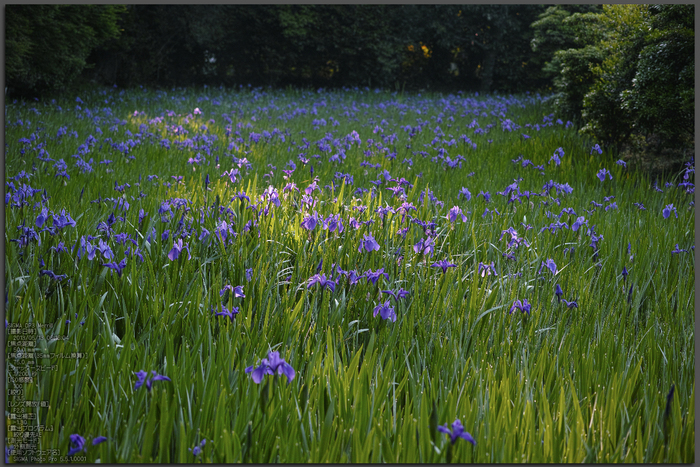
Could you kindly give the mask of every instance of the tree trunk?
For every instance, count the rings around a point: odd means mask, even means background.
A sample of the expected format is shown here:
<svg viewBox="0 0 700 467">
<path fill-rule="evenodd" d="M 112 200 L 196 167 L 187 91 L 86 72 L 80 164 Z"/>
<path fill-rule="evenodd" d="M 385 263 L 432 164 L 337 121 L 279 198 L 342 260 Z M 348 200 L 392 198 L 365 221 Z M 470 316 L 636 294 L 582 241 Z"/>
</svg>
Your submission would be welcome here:
<svg viewBox="0 0 700 467">
<path fill-rule="evenodd" d="M 481 76 L 480 93 L 485 94 L 490 92 L 493 81 L 493 75 L 495 66 L 496 56 L 496 52 L 492 46 L 486 52 L 486 57 L 484 63 L 484 68 Z"/>
</svg>

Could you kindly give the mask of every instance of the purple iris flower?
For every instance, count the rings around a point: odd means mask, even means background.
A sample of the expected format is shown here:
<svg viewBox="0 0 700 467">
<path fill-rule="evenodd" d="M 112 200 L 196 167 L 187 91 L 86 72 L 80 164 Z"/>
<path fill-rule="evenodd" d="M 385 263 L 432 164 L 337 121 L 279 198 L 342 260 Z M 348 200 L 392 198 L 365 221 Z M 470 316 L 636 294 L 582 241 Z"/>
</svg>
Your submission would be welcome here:
<svg viewBox="0 0 700 467">
<path fill-rule="evenodd" d="M 384 275 L 386 280 L 390 279 L 389 278 L 388 274 L 384 272 L 384 268 L 381 268 L 373 272 L 371 269 L 370 269 L 364 273 L 364 275 L 367 279 L 368 283 L 370 282 L 375 285 L 380 276 Z"/>
<path fill-rule="evenodd" d="M 398 300 L 406 297 L 410 294 L 409 293 L 408 291 L 402 288 L 401 288 L 396 291 L 387 290 L 383 290 L 380 292 L 387 294 L 391 296 L 398 302 Z"/>
<path fill-rule="evenodd" d="M 373 316 L 377 316 L 378 313 L 384 320 L 390 319 L 394 323 L 396 320 L 396 315 L 393 307 L 390 306 L 390 301 L 387 301 L 378 305 L 374 308 Z"/>
<path fill-rule="evenodd" d="M 243 199 L 246 199 L 250 204 L 250 199 L 246 194 L 245 192 L 238 192 L 234 198 L 238 198 L 242 203 Z M 232 199 L 233 201 L 233 198 Z"/>
<path fill-rule="evenodd" d="M 238 169 L 232 168 L 229 172 L 224 171 L 221 176 L 221 177 L 226 176 L 228 176 L 231 182 L 231 183 L 235 183 L 237 181 L 237 177 L 240 176 L 240 172 Z"/>
<path fill-rule="evenodd" d="M 42 227 L 42 226 L 48 218 L 48 210 L 49 209 L 44 206 L 39 214 L 36 219 L 36 227 L 38 228 Z"/>
<path fill-rule="evenodd" d="M 149 214 L 143 211 L 145 210 L 141 209 L 140 208 L 138 216 L 138 220 L 139 226 L 143 221 L 143 219 Z"/>
<path fill-rule="evenodd" d="M 554 275 L 556 275 L 557 271 L 557 266 L 553 260 L 551 259 L 547 259 L 546 262 L 541 262 L 541 265 L 540 270 L 544 267 L 548 268 L 552 273 Z"/>
<path fill-rule="evenodd" d="M 448 262 L 450 261 L 444 260 L 439 260 L 439 261 L 431 265 L 431 267 L 438 267 L 442 268 L 444 274 L 445 273 L 446 273 L 448 267 L 455 267 L 458 265 Z"/>
<path fill-rule="evenodd" d="M 63 209 L 57 218 L 56 215 L 52 215 L 53 221 L 53 226 L 60 229 L 68 226 L 75 227 L 77 223 L 72 219 L 70 215 L 65 212 L 65 209 Z"/>
<path fill-rule="evenodd" d="M 201 443 L 195 445 L 194 448 L 188 448 L 189 451 L 196 457 L 198 457 L 201 453 L 206 443 L 206 439 L 202 439 Z"/>
<path fill-rule="evenodd" d="M 318 215 L 315 211 L 314 215 L 304 218 L 300 224 L 304 229 L 312 231 L 316 226 L 318 222 L 319 218 L 318 219 Z"/>
<path fill-rule="evenodd" d="M 317 183 L 318 179 L 314 179 L 310 185 L 304 190 L 305 194 L 310 195 L 316 190 L 320 190 Z M 313 174 L 313 170 L 311 173 Z"/>
<path fill-rule="evenodd" d="M 587 225 L 588 223 L 584 216 L 581 216 L 576 219 L 576 221 L 572 224 L 571 229 L 573 231 L 577 231 L 581 226 L 585 224 Z"/>
<path fill-rule="evenodd" d="M 558 299 L 558 301 L 560 301 L 563 294 L 563 292 L 559 284 L 556 284 L 555 287 L 555 292 L 554 292 Z"/>
<path fill-rule="evenodd" d="M 676 209 L 673 205 L 674 204 L 669 204 L 664 208 L 662 212 L 664 219 L 665 219 L 669 218 L 672 211 L 675 213 L 676 218 L 678 218 L 678 215 Z"/>
<path fill-rule="evenodd" d="M 495 270 L 495 267 L 493 262 L 489 265 L 490 264 L 485 264 L 481 261 L 478 266 L 478 271 L 481 275 L 481 277 L 485 277 L 483 276 L 494 274 L 492 275 L 498 276 L 498 275 Z"/>
<path fill-rule="evenodd" d="M 688 252 L 688 250 L 686 249 L 681 249 L 679 248 L 679 244 L 675 244 L 675 249 L 670 253 L 675 254 L 677 254 L 683 252 Z"/>
<path fill-rule="evenodd" d="M 595 144 L 592 148 L 590 154 L 591 154 L 595 151 L 599 152 L 598 153 L 598 154 L 602 154 L 603 151 L 602 150 L 599 145 L 600 144 Z"/>
<path fill-rule="evenodd" d="M 482 196 L 484 197 L 486 203 L 490 202 L 491 197 L 488 191 L 486 192 L 480 191 L 477 197 Z"/>
<path fill-rule="evenodd" d="M 63 241 L 62 241 L 55 247 L 50 247 L 51 252 L 52 251 L 54 251 L 57 253 L 64 252 L 68 252 L 68 251 Z"/>
<path fill-rule="evenodd" d="M 458 206 L 454 206 L 453 208 L 449 210 L 447 218 L 450 222 L 454 223 L 457 219 L 458 216 L 462 216 L 461 217 L 464 223 L 467 219 L 466 217 Z"/>
<path fill-rule="evenodd" d="M 126 266 L 126 258 L 123 259 L 123 260 L 118 263 L 116 262 L 111 262 L 103 264 L 103 266 L 108 267 L 112 269 L 117 271 L 119 277 L 121 277 L 122 271 Z"/>
<path fill-rule="evenodd" d="M 101 239 L 99 239 L 98 247 L 97 248 L 105 259 L 113 259 L 114 255 L 111 249 L 108 244 L 107 244 Z"/>
<path fill-rule="evenodd" d="M 245 298 L 244 292 L 243 290 L 243 286 L 238 286 L 234 287 L 230 285 L 225 285 L 224 288 L 220 290 L 220 296 L 223 296 L 226 290 L 230 290 L 233 295 L 234 298 Z"/>
<path fill-rule="evenodd" d="M 623 267 L 623 269 L 621 273 L 624 279 L 625 281 L 628 275 L 628 272 L 626 268 L 627 267 Z M 677 244 L 676 246 L 678 246 Z"/>
<path fill-rule="evenodd" d="M 96 445 L 100 444 L 108 440 L 107 439 L 105 436 L 99 436 L 95 438 L 94 438 L 92 442 L 93 447 L 95 445 Z"/>
<path fill-rule="evenodd" d="M 561 301 L 570 309 L 574 308 L 578 308 L 578 305 L 576 301 L 575 300 L 569 301 L 562 299 Z"/>
<path fill-rule="evenodd" d="M 453 445 L 459 437 L 469 442 L 473 445 L 476 445 L 476 442 L 472 436 L 468 432 L 464 431 L 464 428 L 459 419 L 456 419 L 451 426 L 451 430 L 447 427 L 447 423 L 443 426 L 438 426 L 437 429 L 442 433 L 449 435 L 452 443 Z"/>
<path fill-rule="evenodd" d="M 171 381 L 171 378 L 161 375 L 157 375 L 156 371 L 152 371 L 152 378 L 146 379 L 148 375 L 146 371 L 141 370 L 135 373 L 138 379 L 134 387 L 134 391 L 138 390 L 145 383 L 147 389 L 150 393 L 152 387 L 152 383 L 156 381 Z"/>
<path fill-rule="evenodd" d="M 336 283 L 332 280 L 326 278 L 325 274 L 316 274 L 310 278 L 308 284 L 307 288 L 311 288 L 314 284 L 319 284 L 323 290 L 324 286 L 332 291 L 330 292 L 334 292 Z"/>
<path fill-rule="evenodd" d="M 348 281 L 350 285 L 352 285 L 358 283 L 361 278 L 365 277 L 365 274 L 362 274 L 358 275 L 357 271 L 353 270 L 351 270 L 347 272 Z"/>
<path fill-rule="evenodd" d="M 616 161 L 617 166 L 618 165 L 620 165 L 625 168 L 627 167 L 627 166 L 626 162 L 622 160 L 620 160 Z"/>
<path fill-rule="evenodd" d="M 188 260 L 192 258 L 187 244 L 183 245 L 182 239 L 181 238 L 174 242 L 173 247 L 168 254 L 168 258 L 172 261 L 177 260 L 181 253 L 183 249 L 186 249 L 188 253 Z"/>
<path fill-rule="evenodd" d="M 607 174 L 610 180 L 612 180 L 612 176 L 610 172 L 606 169 L 602 169 L 595 175 L 598 177 L 601 182 L 605 180 Z"/>
<path fill-rule="evenodd" d="M 470 200 L 472 195 L 471 194 L 467 188 L 464 187 L 463 186 L 459 192 L 458 197 L 462 195 L 465 197 L 466 201 L 468 201 Z"/>
<path fill-rule="evenodd" d="M 233 307 L 229 310 L 222 304 L 221 306 L 223 311 L 215 313 L 216 316 L 224 316 L 228 317 L 233 323 L 235 315 L 239 314 L 239 308 L 237 307 Z"/>
<path fill-rule="evenodd" d="M 342 233 L 344 229 L 342 222 L 342 220 L 338 214 L 334 215 L 331 215 L 323 221 L 325 229 L 326 228 L 331 232 L 336 230 L 340 233 Z"/>
<path fill-rule="evenodd" d="M 81 436 L 77 434 L 71 434 L 69 437 L 71 447 L 67 454 L 68 456 L 72 456 L 77 453 L 81 451 L 87 452 L 87 447 L 85 446 L 86 440 Z"/>
<path fill-rule="evenodd" d="M 47 275 L 52 279 L 58 281 L 60 281 L 68 277 L 66 276 L 68 275 L 64 274 L 56 275 L 53 271 L 49 270 L 41 270 L 40 272 L 40 276 L 43 275 Z"/>
<path fill-rule="evenodd" d="M 267 358 L 262 359 L 261 363 L 256 369 L 252 366 L 245 368 L 245 374 L 252 373 L 251 377 L 256 384 L 260 384 L 265 374 L 274 375 L 274 373 L 287 375 L 288 381 L 292 381 L 295 376 L 295 371 L 285 360 L 280 358 L 278 352 L 269 352 Z"/>
<path fill-rule="evenodd" d="M 430 237 L 425 238 L 427 239 L 421 239 L 414 245 L 413 249 L 416 254 L 421 254 L 432 255 L 434 251 L 434 239 Z"/>
<path fill-rule="evenodd" d="M 526 312 L 530 315 L 531 306 L 526 299 L 520 300 L 518 299 L 514 301 L 513 305 L 510 310 L 510 314 L 511 314 L 517 309 L 524 313 Z"/>
<path fill-rule="evenodd" d="M 253 273 L 253 269 L 251 268 L 249 268 L 245 270 L 246 279 L 249 283 L 252 278 Z"/>
<path fill-rule="evenodd" d="M 360 242 L 358 249 L 359 252 L 361 252 L 363 248 L 368 252 L 374 251 L 378 251 L 381 247 L 379 245 L 371 234 L 365 234 Z"/>
</svg>

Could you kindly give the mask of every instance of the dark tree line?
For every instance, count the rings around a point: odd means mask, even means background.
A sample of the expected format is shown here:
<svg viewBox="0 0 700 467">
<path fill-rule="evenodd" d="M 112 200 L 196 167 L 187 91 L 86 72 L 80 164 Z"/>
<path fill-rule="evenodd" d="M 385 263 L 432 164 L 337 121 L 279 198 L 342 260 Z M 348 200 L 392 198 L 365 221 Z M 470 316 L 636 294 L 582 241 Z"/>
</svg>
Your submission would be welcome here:
<svg viewBox="0 0 700 467">
<path fill-rule="evenodd" d="M 158 86 L 226 85 L 333 87 L 362 86 L 390 88 L 516 92 L 545 88 L 549 83 L 530 44 L 535 32 L 529 25 L 546 9 L 541 5 L 192 5 L 64 6 L 11 5 L 6 7 L 7 55 L 14 65 L 7 67 L 7 85 L 21 93 L 61 88 L 77 77 L 75 70 L 83 71 L 82 77 L 104 84 Z M 42 56 L 50 55 L 62 63 L 74 63 L 70 70 L 47 64 L 55 73 L 55 80 L 37 76 L 31 65 L 42 65 Z M 69 34 L 69 30 L 81 31 L 82 35 Z M 46 29 L 47 24 L 61 26 Z"/>
</svg>

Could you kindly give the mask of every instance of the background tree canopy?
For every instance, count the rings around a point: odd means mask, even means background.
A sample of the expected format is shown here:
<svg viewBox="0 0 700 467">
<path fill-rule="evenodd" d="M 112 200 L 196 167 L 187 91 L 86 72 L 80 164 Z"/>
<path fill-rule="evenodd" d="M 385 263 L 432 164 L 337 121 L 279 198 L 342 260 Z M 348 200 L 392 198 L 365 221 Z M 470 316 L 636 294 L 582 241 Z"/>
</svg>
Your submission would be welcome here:
<svg viewBox="0 0 700 467">
<path fill-rule="evenodd" d="M 558 113 L 575 122 L 600 143 L 621 152 L 635 144 L 636 152 L 668 150 L 686 152 L 694 146 L 694 5 L 262 5 L 6 5 L 6 82 L 11 95 L 30 96 L 88 82 L 125 87 L 220 86 L 377 87 L 401 90 L 461 91 L 486 93 L 553 92 Z"/>
</svg>

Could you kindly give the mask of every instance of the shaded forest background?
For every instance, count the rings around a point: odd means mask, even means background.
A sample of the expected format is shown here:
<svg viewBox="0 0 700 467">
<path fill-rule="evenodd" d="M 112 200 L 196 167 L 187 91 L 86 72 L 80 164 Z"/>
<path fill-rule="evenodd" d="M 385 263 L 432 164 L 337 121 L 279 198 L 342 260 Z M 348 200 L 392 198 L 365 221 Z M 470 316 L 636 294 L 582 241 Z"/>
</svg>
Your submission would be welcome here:
<svg viewBox="0 0 700 467">
<path fill-rule="evenodd" d="M 223 86 L 330 88 L 357 87 L 380 88 L 392 91 L 419 91 L 501 93 L 539 92 L 554 95 L 557 111 L 605 146 L 623 152 L 666 154 L 665 158 L 684 157 L 694 148 L 694 5 L 195 5 L 6 5 L 5 10 L 6 42 L 5 74 L 8 98 L 60 94 L 90 84 L 128 87 Z"/>
</svg>

